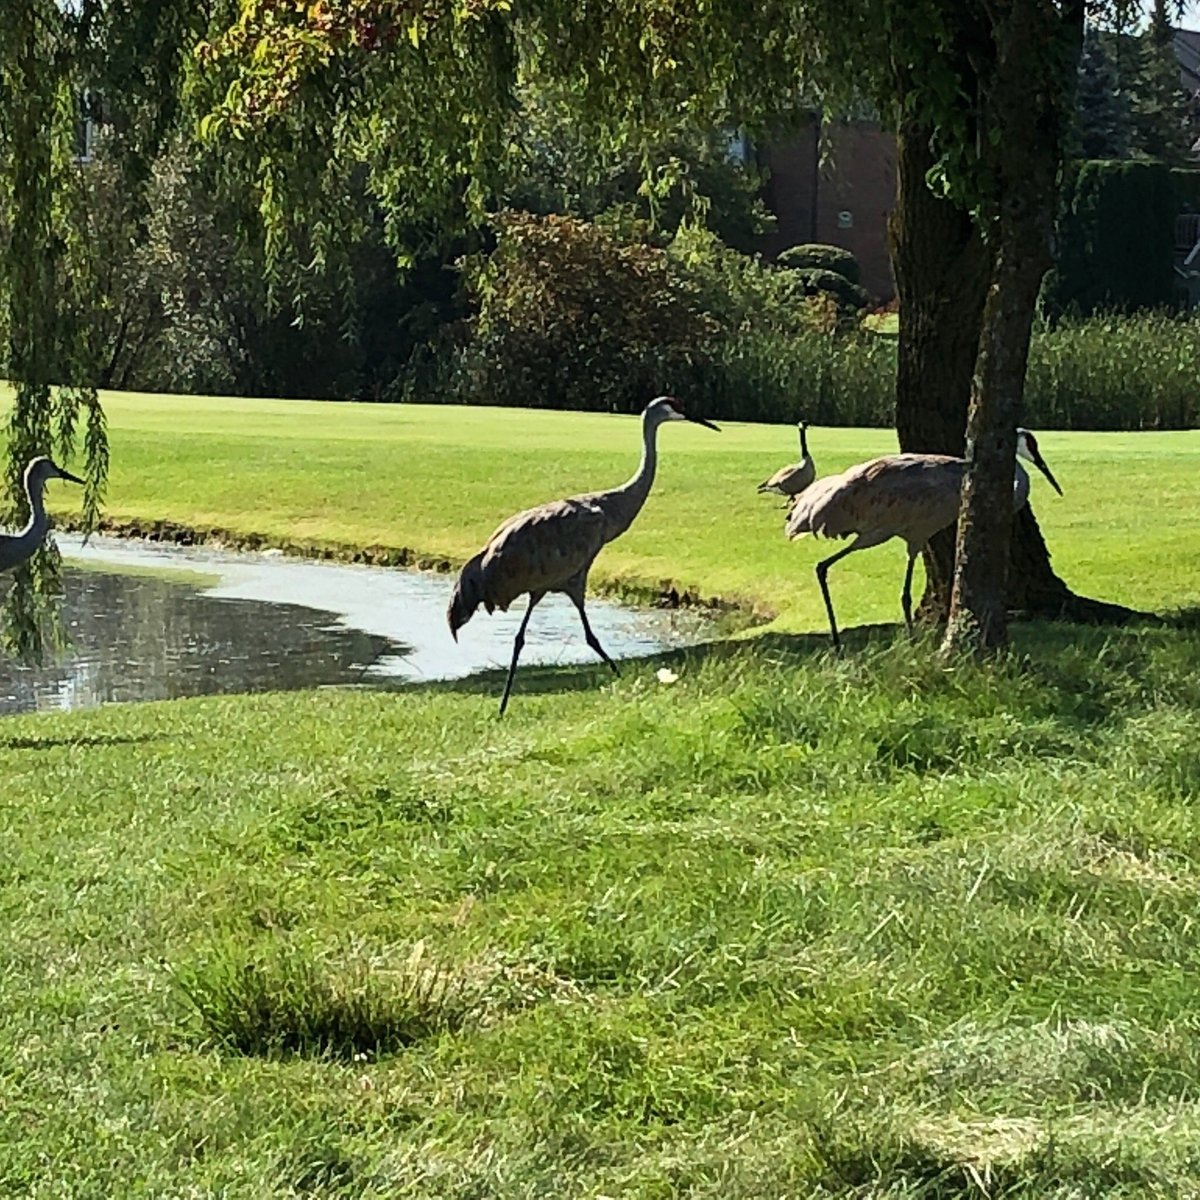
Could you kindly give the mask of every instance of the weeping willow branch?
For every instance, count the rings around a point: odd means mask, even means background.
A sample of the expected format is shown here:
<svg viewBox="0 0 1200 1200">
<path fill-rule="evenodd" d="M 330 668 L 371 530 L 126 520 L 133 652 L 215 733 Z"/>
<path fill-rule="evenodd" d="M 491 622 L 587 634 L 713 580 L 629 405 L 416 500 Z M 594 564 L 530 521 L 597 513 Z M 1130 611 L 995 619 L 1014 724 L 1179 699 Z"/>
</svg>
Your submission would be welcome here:
<svg viewBox="0 0 1200 1200">
<path fill-rule="evenodd" d="M 16 390 L 7 422 L 7 455 L 4 467 L 4 514 L 10 524 L 22 524 L 29 514 L 22 479 L 25 466 L 34 455 L 54 454 L 62 461 L 73 457 L 81 421 L 85 431 L 85 519 L 93 525 L 98 516 L 109 461 L 104 422 L 94 387 L 70 386 L 75 378 L 88 379 L 90 365 L 82 361 L 84 315 L 77 304 L 78 284 L 71 274 L 87 267 L 86 257 L 79 254 L 80 232 L 71 228 L 71 191 L 79 186 L 72 159 L 78 82 L 71 71 L 69 15 L 52 0 L 13 0 L 0 27 L 0 90 L 8 100 L 7 134 L 0 157 L 0 190 L 10 221 L 0 264 L 0 277 L 10 333 L 9 370 Z M 61 590 L 61 557 L 51 539 L 15 573 L 0 611 L 4 646 L 24 661 L 38 661 L 64 641 L 57 603 Z"/>
</svg>

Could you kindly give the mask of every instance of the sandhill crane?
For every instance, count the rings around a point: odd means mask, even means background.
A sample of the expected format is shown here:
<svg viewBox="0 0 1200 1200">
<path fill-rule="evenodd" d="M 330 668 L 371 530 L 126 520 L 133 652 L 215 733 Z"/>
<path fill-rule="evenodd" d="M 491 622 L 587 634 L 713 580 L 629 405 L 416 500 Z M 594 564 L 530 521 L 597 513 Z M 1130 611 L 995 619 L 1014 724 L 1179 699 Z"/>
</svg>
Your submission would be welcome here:
<svg viewBox="0 0 1200 1200">
<path fill-rule="evenodd" d="M 791 540 L 807 534 L 830 538 L 855 537 L 850 545 L 815 566 L 827 611 L 834 647 L 839 650 L 841 644 L 826 579 L 827 572 L 835 562 L 854 552 L 877 546 L 897 536 L 905 541 L 909 552 L 902 598 L 906 626 L 913 632 L 911 590 L 914 562 L 934 534 L 954 523 L 958 516 L 965 459 L 933 454 L 895 454 L 852 466 L 842 473 L 821 479 L 794 499 L 786 521 L 786 534 Z M 1061 496 L 1061 489 L 1040 454 L 1034 435 L 1025 429 L 1017 429 L 1017 455 L 1035 464 Z M 1018 461 L 1014 478 L 1013 507 L 1016 512 L 1026 503 L 1030 489 L 1030 478 Z"/>
<path fill-rule="evenodd" d="M 25 526 L 17 534 L 0 534 L 0 571 L 12 569 L 29 559 L 42 543 L 49 529 L 50 522 L 44 503 L 44 491 L 47 480 L 58 478 L 81 484 L 83 480 L 59 467 L 48 457 L 41 456 L 31 459 L 25 470 L 23 480 L 31 514 Z"/>
<path fill-rule="evenodd" d="M 801 453 L 800 461 L 781 468 L 758 486 L 757 491 L 761 493 L 777 493 L 790 499 L 811 485 L 816 476 L 816 468 L 808 450 L 806 439 L 807 423 L 801 420 L 798 425 Z"/>
<path fill-rule="evenodd" d="M 643 450 L 639 469 L 622 487 L 558 500 L 515 514 L 500 525 L 485 545 L 461 570 L 448 609 L 448 623 L 454 639 L 482 602 L 489 614 L 496 609 L 505 610 L 519 595 L 528 594 L 528 605 L 514 641 L 513 653 L 499 711 L 504 715 L 529 619 L 534 608 L 548 592 L 564 592 L 578 609 L 587 643 L 617 674 L 617 668 L 592 631 L 584 608 L 588 571 L 601 548 L 627 530 L 645 503 L 656 473 L 656 432 L 663 422 L 686 419 L 714 430 L 719 428 L 706 420 L 686 416 L 678 399 L 662 395 L 651 402 L 642 413 Z"/>
</svg>

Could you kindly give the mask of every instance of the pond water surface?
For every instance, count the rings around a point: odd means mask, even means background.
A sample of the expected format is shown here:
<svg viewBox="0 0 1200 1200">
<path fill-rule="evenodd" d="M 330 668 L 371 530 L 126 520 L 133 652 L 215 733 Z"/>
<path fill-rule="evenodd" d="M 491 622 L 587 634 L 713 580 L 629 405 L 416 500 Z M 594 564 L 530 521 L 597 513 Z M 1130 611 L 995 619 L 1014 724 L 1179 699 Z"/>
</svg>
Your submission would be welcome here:
<svg viewBox="0 0 1200 1200">
<path fill-rule="evenodd" d="M 523 599 L 508 614 L 479 612 L 454 643 L 444 620 L 454 577 L 417 571 L 303 561 L 272 554 L 247 554 L 101 538 L 83 545 L 77 537 L 61 536 L 58 542 L 66 560 L 64 618 L 71 644 L 52 665 L 25 668 L 0 658 L 0 713 L 90 707 L 104 703 L 335 685 L 390 687 L 413 681 L 457 678 L 508 664 L 512 641 L 524 610 Z M 704 619 L 687 612 L 631 608 L 593 599 L 587 607 L 596 635 L 614 658 L 634 657 L 700 641 L 710 635 Z M 590 663 L 598 660 L 583 641 L 577 614 L 565 596 L 548 596 L 537 608 L 528 629 L 522 664 Z"/>
</svg>

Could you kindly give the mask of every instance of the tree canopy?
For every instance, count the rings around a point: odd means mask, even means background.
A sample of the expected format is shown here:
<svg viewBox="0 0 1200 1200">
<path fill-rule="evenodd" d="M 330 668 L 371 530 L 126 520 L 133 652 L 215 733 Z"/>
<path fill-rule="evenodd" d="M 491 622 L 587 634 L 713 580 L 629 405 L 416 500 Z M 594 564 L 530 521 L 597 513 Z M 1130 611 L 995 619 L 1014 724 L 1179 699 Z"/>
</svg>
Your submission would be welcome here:
<svg viewBox="0 0 1200 1200">
<path fill-rule="evenodd" d="M 651 180 L 656 156 L 680 130 L 743 128 L 754 134 L 778 128 L 813 103 L 833 112 L 865 98 L 917 148 L 923 191 L 970 220 L 989 287 L 980 330 L 978 304 L 959 315 L 965 348 L 979 351 L 966 448 L 969 461 L 956 573 L 954 639 L 988 646 L 1004 642 L 1003 581 L 1014 443 L 1034 301 L 1045 270 L 1085 14 L 1121 25 L 1139 10 L 1133 0 L 851 0 L 835 6 L 815 0 L 408 0 L 74 0 L 13 0 L 0 33 L 0 86 L 10 118 L 0 134 L 0 191 L 12 216 L 3 263 L 12 376 L 18 381 L 7 478 L 14 501 L 22 458 L 54 441 L 65 450 L 85 420 L 89 513 L 99 504 L 106 464 L 103 418 L 95 399 L 97 343 L 85 334 L 87 301 L 98 264 L 70 214 L 77 183 L 72 151 L 79 97 L 101 96 L 111 112 L 122 170 L 134 194 L 146 182 L 151 155 L 187 110 L 220 149 L 221 170 L 255 182 L 266 231 L 266 264 L 280 263 L 286 246 L 319 268 L 334 246 L 380 214 L 387 239 L 402 263 L 484 222 L 524 151 L 513 129 L 532 90 L 569 96 L 573 119 L 607 160 L 637 163 Z M 18 606 L 53 582 L 53 561 L 48 555 L 33 568 L 34 587 L 13 590 Z M 911 204 L 898 212 L 901 241 L 934 210 Z M 915 336 L 902 311 L 901 348 Z M 901 388 L 898 411 L 919 401 Z M 18 626 L 36 623 L 28 605 Z"/>
<path fill-rule="evenodd" d="M 254 141 L 260 152 L 266 214 L 281 239 L 312 175 L 362 164 L 384 206 L 412 231 L 454 215 L 464 221 L 481 220 L 488 206 L 517 89 L 526 78 L 555 80 L 575 88 L 581 117 L 614 143 L 642 140 L 683 114 L 707 122 L 768 129 L 806 98 L 832 108 L 865 94 L 888 120 L 929 144 L 924 183 L 970 217 L 982 240 L 990 280 L 982 312 L 965 450 L 968 461 L 946 647 L 988 649 L 1005 643 L 1005 580 L 1011 525 L 1009 497 L 1028 345 L 1038 289 L 1051 260 L 1051 241 L 1086 14 L 1127 25 L 1138 7 L 1129 0 L 858 0 L 834 6 L 815 0 L 717 0 L 698 6 L 674 0 L 454 0 L 313 0 L 309 3 L 248 0 L 238 20 L 203 50 L 223 91 L 207 129 Z M 898 222 L 920 219 L 911 206 Z"/>
</svg>

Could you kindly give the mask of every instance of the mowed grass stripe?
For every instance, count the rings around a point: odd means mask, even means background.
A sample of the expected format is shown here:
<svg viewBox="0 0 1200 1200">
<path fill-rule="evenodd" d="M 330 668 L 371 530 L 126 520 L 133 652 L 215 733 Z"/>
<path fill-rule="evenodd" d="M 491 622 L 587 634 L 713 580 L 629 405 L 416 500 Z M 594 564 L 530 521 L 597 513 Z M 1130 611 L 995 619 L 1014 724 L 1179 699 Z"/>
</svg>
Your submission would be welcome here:
<svg viewBox="0 0 1200 1200">
<path fill-rule="evenodd" d="M 983 669 L 941 667 L 931 641 L 858 640 L 841 660 L 829 655 L 810 567 L 818 550 L 782 542 L 779 511 L 752 487 L 795 450 L 792 429 L 732 426 L 722 433 L 664 429 L 661 487 L 634 529 L 599 560 L 612 575 L 704 581 L 709 591 L 775 598 L 782 618 L 752 639 L 668 655 L 677 683 L 659 683 L 655 661 L 524 673 L 507 718 L 496 721 L 494 679 L 386 694 L 330 691 L 205 699 L 6 720 L 0 742 L 0 1192 L 37 1196 L 648 1197 L 1184 1196 L 1199 1190 L 1200 946 L 1200 633 L 1018 625 L 1012 657 Z M 111 396 L 114 514 L 293 536 L 299 523 L 338 544 L 398 543 L 459 558 L 520 505 L 626 477 L 637 458 L 634 420 L 572 415 Z M 1193 435 L 1049 435 L 1039 438 L 1068 498 L 1038 497 L 1057 566 L 1080 589 L 1141 605 L 1194 603 Z M 858 555 L 837 574 L 838 604 L 852 619 L 897 619 L 900 549 Z M 882 431 L 813 431 L 822 472 L 891 447 Z M 1149 490 L 1149 508 L 1112 484 L 1123 472 Z"/>
<path fill-rule="evenodd" d="M 505 515 L 555 497 L 619 483 L 635 469 L 641 443 L 637 418 L 608 415 L 455 407 L 229 399 L 111 393 L 105 395 L 114 461 L 107 510 L 110 517 L 215 526 L 285 540 L 404 548 L 459 562 L 475 551 Z M 704 595 L 755 601 L 777 614 L 781 630 L 818 630 L 825 621 L 811 566 L 833 547 L 784 541 L 779 501 L 753 492 L 759 480 L 796 455 L 794 428 L 725 423 L 720 434 L 680 425 L 661 430 L 659 477 L 645 509 L 631 530 L 601 554 L 592 576 L 599 585 L 675 583 Z M 1187 551 L 1200 535 L 1200 507 L 1194 501 L 1200 469 L 1200 433 L 1060 433 L 1039 431 L 1040 445 L 1066 492 L 1061 499 L 1034 481 L 1033 500 L 1058 569 L 1077 589 L 1149 610 L 1189 605 L 1200 595 L 1200 557 Z M 839 613 L 846 624 L 898 620 L 904 553 L 898 544 L 852 557 L 831 575 Z M 810 439 L 821 475 L 896 448 L 890 431 L 817 428 Z M 53 504 L 68 512 L 72 498 L 63 488 Z"/>
</svg>

